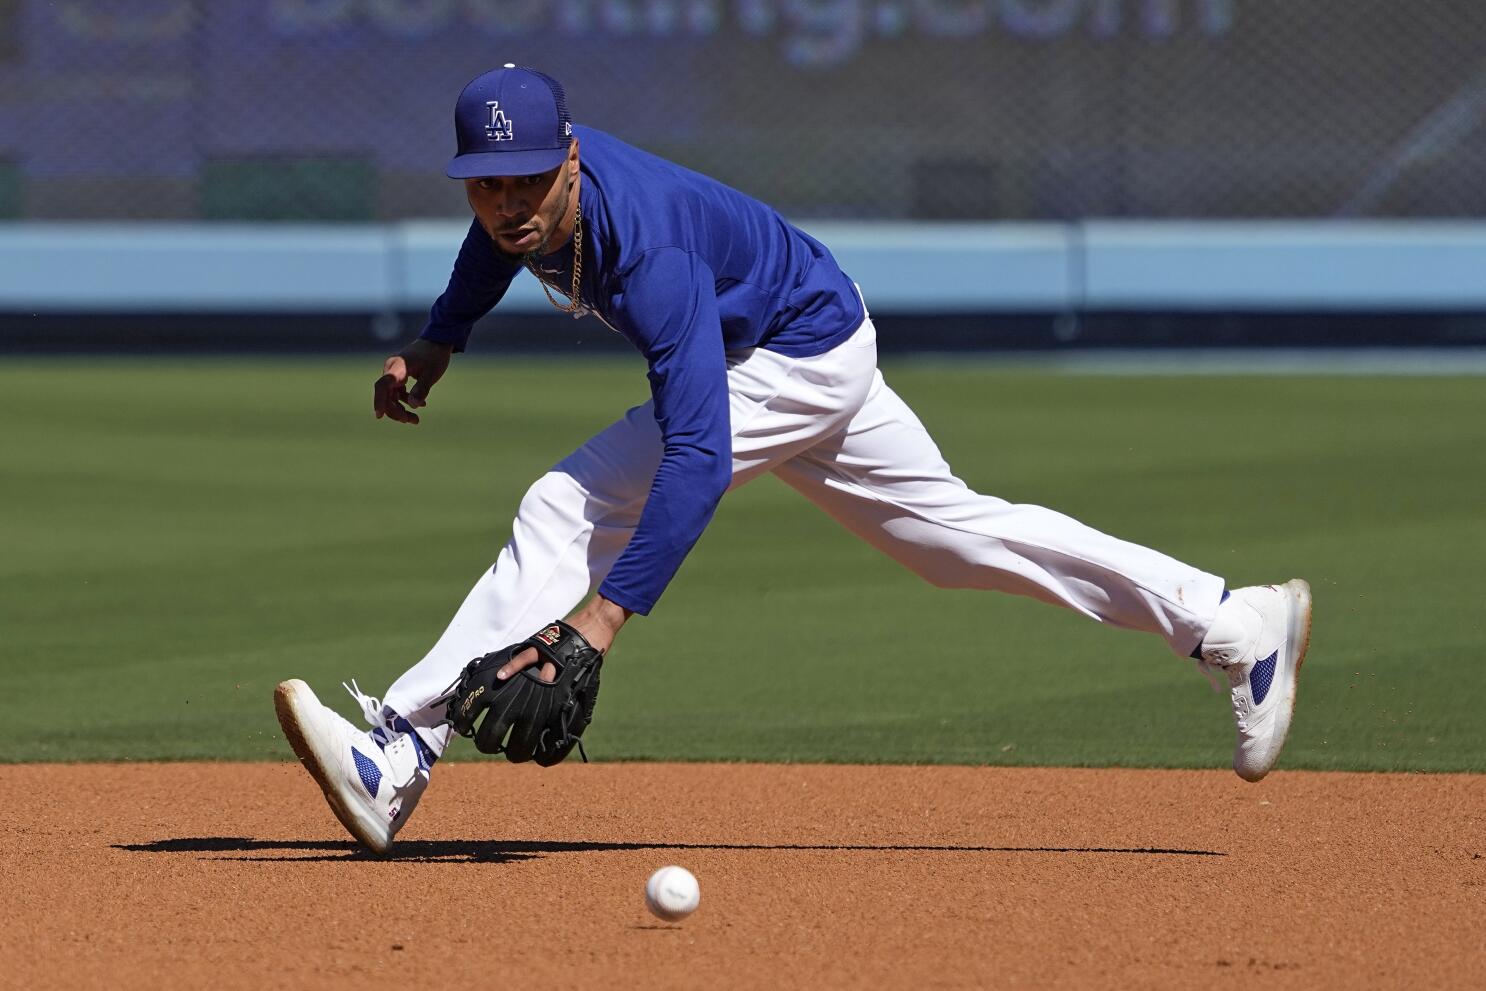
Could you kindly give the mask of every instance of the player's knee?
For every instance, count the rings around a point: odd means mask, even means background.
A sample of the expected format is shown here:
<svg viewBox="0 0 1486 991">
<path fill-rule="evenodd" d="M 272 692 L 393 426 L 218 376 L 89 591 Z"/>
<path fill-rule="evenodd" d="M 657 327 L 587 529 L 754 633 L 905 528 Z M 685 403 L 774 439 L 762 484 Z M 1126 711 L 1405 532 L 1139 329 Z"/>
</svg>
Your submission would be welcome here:
<svg viewBox="0 0 1486 991">
<path fill-rule="evenodd" d="M 554 469 L 534 482 L 522 499 L 517 518 L 527 523 L 539 526 L 545 523 L 571 524 L 582 528 L 596 525 L 634 527 L 644 503 L 643 495 L 638 498 L 621 487 L 590 485 L 571 474 Z"/>
<path fill-rule="evenodd" d="M 919 516 L 906 513 L 883 523 L 881 533 L 873 542 L 902 565 L 933 586 L 941 588 L 962 588 L 974 585 L 976 573 L 981 565 L 975 553 L 963 543 L 960 532 Z"/>
<path fill-rule="evenodd" d="M 968 569 L 956 568 L 933 567 L 931 568 L 914 569 L 924 580 L 935 587 L 943 589 L 960 589 L 975 586 Z"/>
<path fill-rule="evenodd" d="M 978 562 L 951 549 L 937 549 L 933 552 L 917 555 L 903 562 L 924 580 L 935 587 L 947 589 L 959 589 L 976 587 L 981 566 Z"/>
<path fill-rule="evenodd" d="M 571 476 L 560 472 L 549 472 L 534 482 L 523 496 L 518 511 L 518 516 L 529 521 L 536 521 L 582 514 L 584 499 L 583 492 Z"/>
</svg>

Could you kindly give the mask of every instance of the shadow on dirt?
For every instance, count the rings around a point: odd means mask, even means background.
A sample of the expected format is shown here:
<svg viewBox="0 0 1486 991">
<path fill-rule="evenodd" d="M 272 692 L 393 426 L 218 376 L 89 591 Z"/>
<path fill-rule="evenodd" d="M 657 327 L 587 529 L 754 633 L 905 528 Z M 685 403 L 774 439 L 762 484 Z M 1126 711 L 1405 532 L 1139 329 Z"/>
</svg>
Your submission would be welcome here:
<svg viewBox="0 0 1486 991">
<path fill-rule="evenodd" d="M 650 850 L 682 850 L 977 853 L 1117 854 L 1155 856 L 1222 857 L 1227 854 L 1214 851 L 1153 848 L 1058 847 L 1001 847 L 991 846 L 884 844 L 880 845 L 690 843 L 483 840 L 402 840 L 385 856 L 372 855 L 352 841 L 310 840 L 303 841 L 269 840 L 225 836 L 163 839 L 140 844 L 115 844 L 113 848 L 131 852 L 162 853 L 244 854 L 201 858 L 239 861 L 308 862 L 373 860 L 406 862 L 507 863 L 555 854 Z"/>
</svg>

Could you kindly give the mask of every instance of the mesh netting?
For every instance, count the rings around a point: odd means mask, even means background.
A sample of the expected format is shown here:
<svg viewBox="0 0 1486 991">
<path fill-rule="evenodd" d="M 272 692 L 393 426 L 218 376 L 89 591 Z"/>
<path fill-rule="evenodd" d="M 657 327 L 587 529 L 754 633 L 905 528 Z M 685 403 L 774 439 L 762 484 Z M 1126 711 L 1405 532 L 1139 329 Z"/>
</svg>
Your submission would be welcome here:
<svg viewBox="0 0 1486 991">
<path fill-rule="evenodd" d="M 470 77 L 505 62 L 535 66 L 563 81 L 574 118 L 713 175 L 802 217 L 944 218 L 1486 216 L 1486 4 L 1475 0 L 652 0 L 0 0 L 0 218 L 375 219 L 462 214 L 461 189 L 441 174 L 452 148 L 453 101 Z"/>
</svg>

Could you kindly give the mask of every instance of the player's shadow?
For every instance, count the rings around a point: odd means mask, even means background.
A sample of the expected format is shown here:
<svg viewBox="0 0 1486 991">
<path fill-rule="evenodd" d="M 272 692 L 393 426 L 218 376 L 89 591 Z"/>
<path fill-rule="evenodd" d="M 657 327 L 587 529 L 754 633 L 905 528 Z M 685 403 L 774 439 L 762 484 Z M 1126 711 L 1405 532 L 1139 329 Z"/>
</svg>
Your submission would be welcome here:
<svg viewBox="0 0 1486 991">
<path fill-rule="evenodd" d="M 219 855 L 202 859 L 309 862 L 366 860 L 500 864 L 557 854 L 620 851 L 659 850 L 861 852 L 1092 854 L 1191 857 L 1221 857 L 1227 855 L 1218 851 L 1133 847 L 1067 847 L 885 844 L 778 844 L 472 840 L 400 840 L 387 856 L 372 855 L 351 840 L 260 840 L 244 837 L 187 837 L 132 844 L 115 844 L 113 849 L 149 853 L 191 853 Z"/>
</svg>

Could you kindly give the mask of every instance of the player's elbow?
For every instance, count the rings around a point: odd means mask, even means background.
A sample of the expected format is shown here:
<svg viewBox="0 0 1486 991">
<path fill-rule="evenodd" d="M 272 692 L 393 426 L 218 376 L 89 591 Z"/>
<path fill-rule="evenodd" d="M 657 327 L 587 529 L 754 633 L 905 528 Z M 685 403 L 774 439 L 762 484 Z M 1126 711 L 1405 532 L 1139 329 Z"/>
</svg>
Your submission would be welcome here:
<svg viewBox="0 0 1486 991">
<path fill-rule="evenodd" d="M 705 469 L 702 474 L 704 490 L 714 501 L 720 499 L 730 486 L 732 478 L 732 462 L 730 456 L 714 453 L 705 458 Z"/>
<path fill-rule="evenodd" d="M 702 446 L 678 445 L 674 450 L 666 452 L 675 456 L 676 460 L 686 465 L 685 473 L 695 492 L 710 502 L 720 499 L 732 482 L 732 461 L 730 452 L 722 452 Z"/>
</svg>

